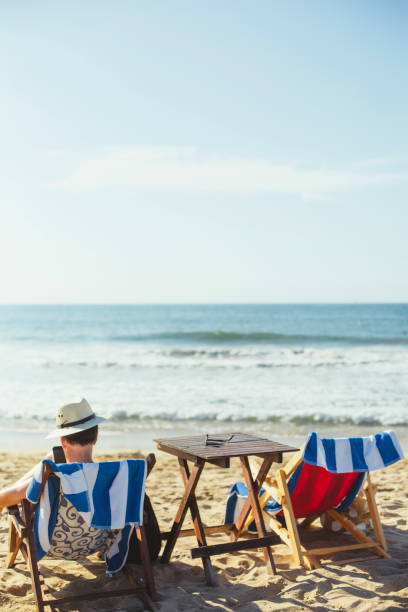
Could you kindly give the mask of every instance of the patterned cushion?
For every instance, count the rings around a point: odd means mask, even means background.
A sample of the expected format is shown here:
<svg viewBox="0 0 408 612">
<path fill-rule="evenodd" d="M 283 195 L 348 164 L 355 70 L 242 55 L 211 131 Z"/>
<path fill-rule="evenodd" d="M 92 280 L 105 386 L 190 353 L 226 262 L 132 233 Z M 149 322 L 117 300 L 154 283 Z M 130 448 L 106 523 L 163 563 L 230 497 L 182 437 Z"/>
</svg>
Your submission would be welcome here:
<svg viewBox="0 0 408 612">
<path fill-rule="evenodd" d="M 48 557 L 59 558 L 67 558 L 75 560 L 82 559 L 97 552 L 104 552 L 109 549 L 121 533 L 121 529 L 100 529 L 89 527 L 71 503 L 66 499 L 64 495 L 60 495 L 60 503 L 57 521 L 53 534 L 51 543 L 51 547 L 48 553 Z"/>
</svg>

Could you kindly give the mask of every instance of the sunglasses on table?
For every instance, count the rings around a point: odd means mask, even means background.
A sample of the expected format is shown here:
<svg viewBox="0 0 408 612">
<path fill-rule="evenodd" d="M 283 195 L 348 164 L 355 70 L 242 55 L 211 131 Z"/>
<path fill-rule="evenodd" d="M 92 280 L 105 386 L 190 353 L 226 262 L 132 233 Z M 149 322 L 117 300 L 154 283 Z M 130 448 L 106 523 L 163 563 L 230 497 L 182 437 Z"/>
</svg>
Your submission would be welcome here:
<svg viewBox="0 0 408 612">
<path fill-rule="evenodd" d="M 225 443 L 231 441 L 234 436 L 233 434 L 225 438 L 220 438 L 212 437 L 208 434 L 206 434 L 205 437 L 205 446 L 213 446 L 217 447 L 221 446 Z"/>
</svg>

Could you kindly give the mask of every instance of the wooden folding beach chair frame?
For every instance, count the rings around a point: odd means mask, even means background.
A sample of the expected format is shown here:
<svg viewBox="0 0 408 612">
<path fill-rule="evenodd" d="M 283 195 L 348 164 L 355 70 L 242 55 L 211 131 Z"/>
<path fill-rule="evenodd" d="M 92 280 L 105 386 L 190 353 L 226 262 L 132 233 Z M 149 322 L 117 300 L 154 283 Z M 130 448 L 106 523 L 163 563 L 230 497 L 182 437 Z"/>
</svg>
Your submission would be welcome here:
<svg viewBox="0 0 408 612">
<path fill-rule="evenodd" d="M 307 548 L 301 542 L 300 533 L 303 528 L 310 526 L 320 515 L 306 516 L 298 526 L 287 484 L 289 478 L 303 460 L 301 451 L 293 457 L 284 468 L 279 469 L 274 480 L 270 476 L 266 477 L 263 487 L 265 491 L 259 501 L 264 514 L 268 517 L 270 527 L 291 550 L 295 563 L 308 569 L 314 569 L 321 566 L 319 558 L 351 550 L 369 550 L 382 558 L 391 558 L 387 551 L 387 546 L 375 499 L 375 488 L 372 484 L 368 472 L 363 488 L 374 530 L 375 540 L 369 537 L 351 521 L 333 508 L 326 510 L 330 517 L 337 521 L 357 540 L 358 544 L 349 544 L 325 547 Z M 282 507 L 286 528 L 281 524 L 272 513 L 265 511 L 266 504 L 273 497 Z M 254 519 L 252 510 L 239 533 L 245 532 Z"/>
<path fill-rule="evenodd" d="M 93 599 L 106 598 L 136 594 L 143 602 L 149 610 L 156 610 L 153 600 L 157 600 L 157 594 L 155 586 L 153 573 L 144 526 L 136 527 L 136 532 L 144 574 L 144 586 L 140 585 L 132 574 L 131 570 L 126 565 L 122 570 L 132 587 L 119 589 L 106 590 L 59 598 L 52 597 L 39 570 L 34 541 L 34 530 L 33 525 L 36 505 L 25 499 L 22 502 L 21 514 L 18 506 L 8 507 L 9 516 L 8 553 L 6 559 L 6 568 L 13 568 L 17 555 L 20 551 L 28 566 L 34 594 L 37 612 L 43 612 L 46 606 L 53 606 L 68 603 L 78 602 Z M 56 478 L 49 465 L 45 462 L 43 469 L 41 494 L 49 477 Z M 149 454 L 147 458 L 147 476 L 154 466 L 156 461 L 154 454 Z"/>
</svg>

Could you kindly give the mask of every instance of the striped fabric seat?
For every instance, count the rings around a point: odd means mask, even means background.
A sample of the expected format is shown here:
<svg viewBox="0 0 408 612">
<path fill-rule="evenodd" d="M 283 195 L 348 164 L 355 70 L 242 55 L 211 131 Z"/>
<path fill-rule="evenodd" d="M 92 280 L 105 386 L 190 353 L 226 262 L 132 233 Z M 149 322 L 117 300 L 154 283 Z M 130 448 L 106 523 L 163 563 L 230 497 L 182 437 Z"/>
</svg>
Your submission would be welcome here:
<svg viewBox="0 0 408 612">
<path fill-rule="evenodd" d="M 313 515 L 321 514 L 330 508 L 335 508 L 339 511 L 343 511 L 349 508 L 360 490 L 365 478 L 365 474 L 358 473 L 342 474 L 331 474 L 321 467 L 306 464 L 302 462 L 293 473 L 287 483 L 292 503 L 294 513 L 296 518 L 303 518 Z M 227 499 L 225 518 L 225 524 L 230 524 L 237 520 L 248 494 L 246 484 L 239 482 L 232 486 Z M 283 518 L 282 507 L 272 496 L 264 507 L 264 511 L 270 514 L 276 514 L 277 518 Z M 254 534 L 258 532 L 254 521 L 248 525 L 247 532 Z M 260 498 L 266 492 L 263 487 L 260 492 Z"/>
</svg>

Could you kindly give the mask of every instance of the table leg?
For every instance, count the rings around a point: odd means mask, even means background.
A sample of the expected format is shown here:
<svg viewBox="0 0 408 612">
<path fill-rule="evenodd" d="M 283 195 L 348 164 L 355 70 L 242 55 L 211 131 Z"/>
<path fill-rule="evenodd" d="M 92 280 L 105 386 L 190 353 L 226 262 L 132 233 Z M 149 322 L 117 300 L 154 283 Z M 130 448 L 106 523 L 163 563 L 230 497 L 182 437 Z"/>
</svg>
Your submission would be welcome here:
<svg viewBox="0 0 408 612">
<path fill-rule="evenodd" d="M 267 534 L 265 527 L 262 511 L 259 504 L 259 496 L 258 498 L 259 489 L 256 481 L 254 481 L 249 464 L 248 457 L 244 456 L 240 458 L 248 491 L 248 498 L 253 511 L 258 533 L 258 537 L 265 537 Z M 271 549 L 269 545 L 263 547 L 263 551 L 266 565 L 269 573 L 276 574 L 276 569 Z"/>
<path fill-rule="evenodd" d="M 185 485 L 185 491 L 182 499 L 175 519 L 160 562 L 168 564 L 183 523 L 192 497 L 194 497 L 196 487 L 204 466 L 204 461 L 194 464 L 190 477 Z"/>
<path fill-rule="evenodd" d="M 195 532 L 199 546 L 206 546 L 207 544 L 204 528 L 201 519 L 195 494 L 190 497 L 189 505 Z M 202 557 L 202 561 L 206 578 L 206 581 L 209 586 L 217 586 L 217 580 L 209 557 Z M 187 460 L 179 458 L 180 469 L 185 487 L 187 487 L 190 477 L 190 473 Z"/>
<path fill-rule="evenodd" d="M 248 498 L 245 502 L 240 514 L 235 524 L 235 529 L 231 533 L 231 540 L 236 541 L 243 526 L 249 514 L 251 507 L 251 501 L 249 495 Z M 269 471 L 274 460 L 274 457 L 266 457 L 263 462 L 259 470 L 256 478 L 254 483 L 257 490 L 258 494 Z"/>
</svg>

